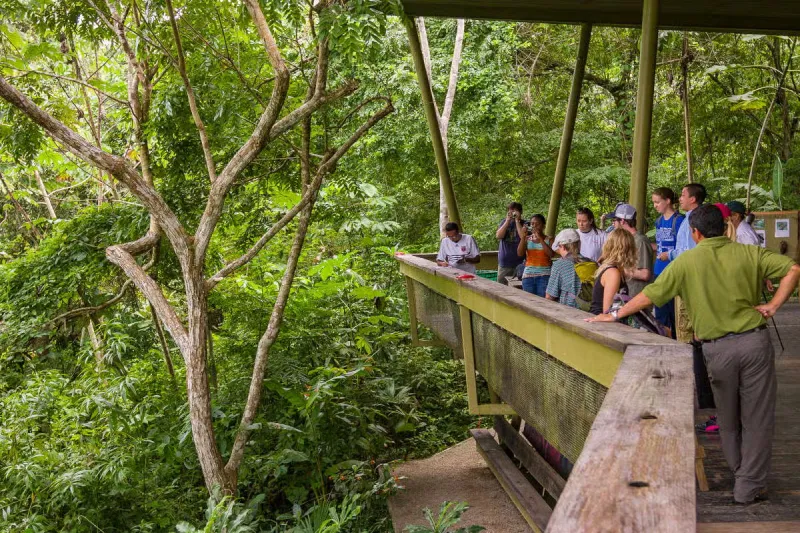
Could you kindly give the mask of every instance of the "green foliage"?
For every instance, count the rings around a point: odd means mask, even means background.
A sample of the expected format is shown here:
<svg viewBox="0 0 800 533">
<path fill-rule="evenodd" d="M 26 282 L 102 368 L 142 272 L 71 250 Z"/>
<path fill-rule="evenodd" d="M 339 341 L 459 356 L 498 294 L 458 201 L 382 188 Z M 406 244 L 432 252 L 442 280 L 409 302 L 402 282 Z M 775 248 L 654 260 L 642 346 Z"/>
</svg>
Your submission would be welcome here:
<svg viewBox="0 0 800 533">
<path fill-rule="evenodd" d="M 385 500 L 397 487 L 384 465 L 395 459 L 425 457 L 465 438 L 476 419 L 467 412 L 463 367 L 447 350 L 410 347 L 404 283 L 393 257 L 394 250 L 433 251 L 438 241 L 438 178 L 405 33 L 397 18 L 398 2 L 374 0 L 337 2 L 309 29 L 307 1 L 273 0 L 260 3 L 292 73 L 286 107 L 296 108 L 305 97 L 315 53 L 313 33 L 329 39 L 331 54 L 329 89 L 357 76 L 361 87 L 348 101 L 325 107 L 312 124 L 314 159 L 345 140 L 377 104 L 356 105 L 378 94 L 390 96 L 397 112 L 354 146 L 321 191 L 280 336 L 271 352 L 262 403 L 239 477 L 240 500 L 207 496 L 192 442 L 179 351 L 167 341 L 177 376 L 169 376 L 149 307 L 138 292 L 129 289 L 115 305 L 87 316 L 53 320 L 69 310 L 100 305 L 118 294 L 126 278 L 105 259 L 105 247 L 141 237 L 150 221 L 128 192 L 74 159 L 8 104 L 0 106 L 0 266 L 0 531 L 175 531 L 237 531 L 390 531 Z M 496 248 L 494 233 L 508 200 L 522 200 L 527 215 L 547 210 L 578 34 L 575 27 L 469 20 L 448 140 L 450 167 L 465 224 L 484 250 Z M 36 103 L 91 140 L 87 102 L 100 129 L 101 148 L 141 165 L 127 105 L 127 66 L 111 33 L 88 2 L 0 0 L 0 72 Z M 714 201 L 745 198 L 747 172 L 766 108 L 774 95 L 776 61 L 789 50 L 786 40 L 761 36 L 690 34 L 690 109 L 696 180 L 706 183 Z M 602 214 L 628 195 L 639 39 L 637 30 L 595 27 L 558 227 L 573 226 L 575 209 L 585 204 Z M 237 2 L 177 2 L 187 68 L 216 161 L 227 162 L 248 137 L 268 98 L 274 74 L 245 9 Z M 230 452 L 249 386 L 254 353 L 276 298 L 292 237 L 292 224 L 251 263 L 220 284 L 209 298 L 214 370 L 214 429 L 222 454 Z M 162 2 L 130 9 L 129 21 L 142 16 L 135 52 L 158 51 L 149 67 L 158 72 L 146 130 L 157 189 L 191 232 L 200 218 L 209 187 L 203 156 L 181 78 L 160 47 L 175 53 Z M 269 146 L 234 184 L 209 251 L 210 272 L 245 252 L 299 198 L 299 131 L 289 131 L 284 142 Z M 800 158 L 795 157 L 799 93 L 792 76 L 768 123 L 751 191 L 754 209 L 800 208 Z M 678 94 L 682 32 L 661 32 L 649 184 L 677 189 L 687 180 L 682 102 Z M 449 73 L 455 21 L 428 19 L 435 99 L 442 103 Z M 183 286 L 175 258 L 163 244 L 151 273 L 181 314 Z M 477 527 L 454 529 L 466 505 L 446 503 L 424 531 L 477 531 Z M 55 221 L 46 210 L 35 169 L 56 211 Z M 76 59 L 87 86 L 74 83 Z"/>
<path fill-rule="evenodd" d="M 435 518 L 430 508 L 424 508 L 423 513 L 430 527 L 411 525 L 405 527 L 404 533 L 478 533 L 485 530 L 483 526 L 474 525 L 466 527 L 461 527 L 457 529 L 450 529 L 454 526 L 457 525 L 465 511 L 469 508 L 466 502 L 452 502 L 446 501 L 441 504 L 438 515 Z"/>
</svg>

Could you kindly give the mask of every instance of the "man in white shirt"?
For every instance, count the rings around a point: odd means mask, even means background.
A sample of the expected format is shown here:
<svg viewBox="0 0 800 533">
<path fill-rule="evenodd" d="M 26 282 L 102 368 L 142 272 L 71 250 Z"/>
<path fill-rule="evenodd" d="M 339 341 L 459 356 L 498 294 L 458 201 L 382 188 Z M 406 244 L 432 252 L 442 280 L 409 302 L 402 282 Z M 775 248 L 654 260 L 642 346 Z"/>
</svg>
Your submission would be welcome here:
<svg viewBox="0 0 800 533">
<path fill-rule="evenodd" d="M 446 236 L 441 242 L 436 261 L 439 266 L 450 266 L 474 274 L 476 271 L 475 265 L 480 261 L 480 252 L 474 238 L 470 235 L 461 233 L 458 224 L 451 222 L 445 226 L 445 232 Z"/>
<path fill-rule="evenodd" d="M 744 203 L 737 201 L 731 201 L 726 204 L 731 212 L 731 219 L 736 229 L 736 242 L 742 244 L 755 245 L 760 246 L 760 242 L 758 236 L 746 220 L 746 209 Z"/>
</svg>

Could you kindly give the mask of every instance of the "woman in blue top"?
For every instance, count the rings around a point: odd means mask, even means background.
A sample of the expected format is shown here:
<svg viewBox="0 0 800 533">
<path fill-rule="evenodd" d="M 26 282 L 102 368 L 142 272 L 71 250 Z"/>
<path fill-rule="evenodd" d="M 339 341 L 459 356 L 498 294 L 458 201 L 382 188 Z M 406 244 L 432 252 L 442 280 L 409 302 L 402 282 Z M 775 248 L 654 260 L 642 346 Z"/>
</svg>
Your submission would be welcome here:
<svg viewBox="0 0 800 533">
<path fill-rule="evenodd" d="M 662 187 L 654 190 L 651 197 L 655 210 L 660 214 L 655 224 L 657 249 L 654 267 L 654 280 L 669 264 L 669 252 L 675 248 L 678 230 L 684 221 L 685 217 L 675 211 L 675 193 L 670 188 Z M 671 330 L 673 339 L 675 336 L 675 322 L 674 301 L 670 300 L 666 305 L 659 307 L 655 307 L 655 315 L 656 319 Z"/>
</svg>

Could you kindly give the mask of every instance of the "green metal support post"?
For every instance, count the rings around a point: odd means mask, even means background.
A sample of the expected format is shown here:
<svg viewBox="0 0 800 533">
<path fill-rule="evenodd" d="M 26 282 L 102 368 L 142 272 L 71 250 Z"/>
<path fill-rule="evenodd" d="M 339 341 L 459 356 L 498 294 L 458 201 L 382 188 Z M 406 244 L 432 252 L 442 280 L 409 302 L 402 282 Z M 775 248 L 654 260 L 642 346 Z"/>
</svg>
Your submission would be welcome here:
<svg viewBox="0 0 800 533">
<path fill-rule="evenodd" d="M 439 121 L 434 105 L 432 88 L 426 72 L 419 36 L 415 25 L 412 19 L 404 16 L 403 21 L 407 31 L 413 61 L 422 96 L 422 100 L 429 128 L 441 184 L 443 189 L 450 220 L 457 223 L 463 232 L 463 227 L 457 205 L 441 133 Z"/>
<path fill-rule="evenodd" d="M 555 234 L 569 158 L 573 137 L 578 107 L 583 83 L 591 36 L 592 24 L 585 23 L 581 27 L 580 44 L 569 97 L 553 184 L 545 234 L 551 236 Z"/>
<path fill-rule="evenodd" d="M 642 31 L 640 49 L 640 60 L 635 123 L 634 128 L 633 151 L 629 203 L 637 209 L 637 223 L 639 231 L 644 231 L 647 193 L 647 184 L 650 150 L 652 119 L 658 32 L 659 0 L 643 0 Z"/>
</svg>

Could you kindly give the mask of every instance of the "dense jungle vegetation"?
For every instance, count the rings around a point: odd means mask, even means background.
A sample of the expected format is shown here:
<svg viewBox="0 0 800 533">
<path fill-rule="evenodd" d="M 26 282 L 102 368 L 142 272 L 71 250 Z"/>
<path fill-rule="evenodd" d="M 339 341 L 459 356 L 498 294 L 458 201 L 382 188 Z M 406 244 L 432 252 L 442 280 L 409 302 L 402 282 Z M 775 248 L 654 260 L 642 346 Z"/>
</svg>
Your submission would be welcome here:
<svg viewBox="0 0 800 533">
<path fill-rule="evenodd" d="M 463 439 L 479 420 L 467 414 L 461 364 L 446 350 L 410 346 L 404 285 L 393 260 L 395 250 L 434 251 L 439 240 L 438 176 L 399 5 L 378 0 L 294 1 L 0 0 L 0 519 L 1 531 L 391 531 L 385 500 L 398 484 L 381 466 L 395 459 L 425 457 Z M 759 133 L 765 127 L 753 172 L 753 209 L 800 208 L 800 159 L 795 153 L 800 116 L 792 37 L 666 32 L 660 33 L 650 183 L 679 189 L 687 179 L 685 111 L 688 107 L 694 179 L 706 184 L 714 201 L 744 198 Z M 467 20 L 449 133 L 449 162 L 465 225 L 485 250 L 495 249 L 494 233 L 507 201 L 520 200 L 528 213 L 546 212 L 579 34 L 578 27 Z M 595 27 L 558 227 L 567 227 L 581 204 L 602 213 L 627 197 L 636 86 L 639 30 Z M 441 106 L 447 88 L 457 22 L 426 20 L 435 95 Z"/>
</svg>

